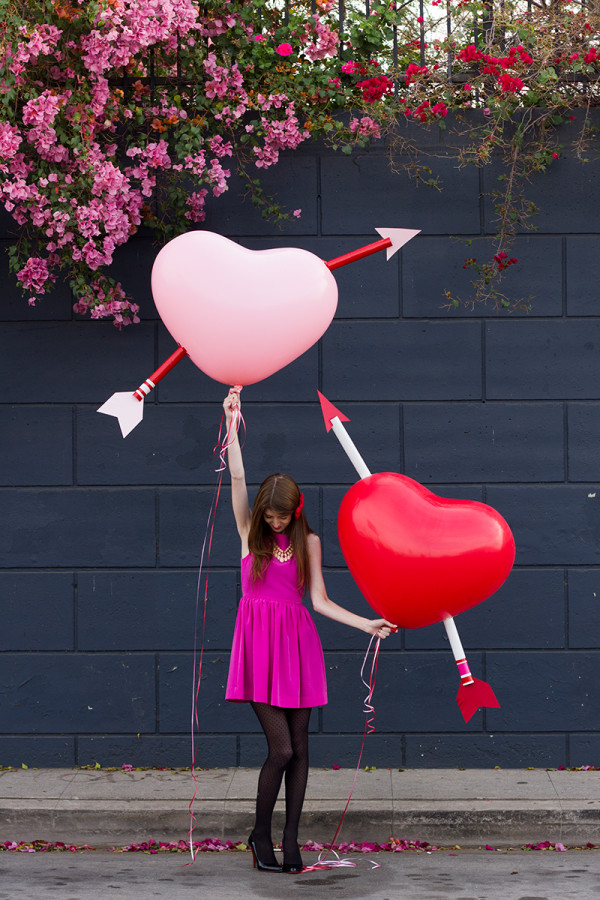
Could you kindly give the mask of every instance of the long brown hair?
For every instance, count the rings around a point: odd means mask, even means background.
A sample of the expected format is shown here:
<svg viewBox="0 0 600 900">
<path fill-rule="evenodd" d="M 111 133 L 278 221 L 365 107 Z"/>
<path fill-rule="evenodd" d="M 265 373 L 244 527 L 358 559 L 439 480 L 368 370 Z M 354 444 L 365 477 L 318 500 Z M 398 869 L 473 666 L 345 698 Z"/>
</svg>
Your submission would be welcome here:
<svg viewBox="0 0 600 900">
<path fill-rule="evenodd" d="M 280 515 L 291 515 L 291 520 L 284 533 L 289 537 L 296 560 L 298 575 L 298 587 L 302 592 L 306 588 L 309 567 L 307 535 L 313 533 L 302 510 L 298 518 L 294 516 L 300 501 L 300 489 L 292 477 L 282 473 L 276 473 L 267 477 L 258 490 L 253 507 L 248 538 L 248 545 L 253 557 L 251 576 L 253 582 L 260 580 L 272 555 L 272 550 L 274 543 L 273 532 L 264 519 L 264 514 L 267 508 Z"/>
</svg>

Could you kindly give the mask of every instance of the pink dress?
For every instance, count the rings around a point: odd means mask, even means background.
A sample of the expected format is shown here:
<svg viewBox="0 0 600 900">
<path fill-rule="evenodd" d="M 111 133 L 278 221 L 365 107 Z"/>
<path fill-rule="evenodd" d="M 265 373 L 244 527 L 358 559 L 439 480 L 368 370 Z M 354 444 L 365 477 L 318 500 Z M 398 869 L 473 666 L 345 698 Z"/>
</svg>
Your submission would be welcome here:
<svg viewBox="0 0 600 900">
<path fill-rule="evenodd" d="M 286 708 L 298 708 L 320 706 L 327 703 L 326 677 L 322 647 L 313 621 L 302 601 L 302 596 L 297 586 L 297 568 L 295 558 L 283 563 L 274 558 L 269 562 L 263 580 L 251 582 L 252 553 L 241 559 L 243 597 L 240 602 L 234 631 L 226 695 L 227 700 L 236 702 L 255 701 Z M 289 543 L 287 536 L 275 534 L 275 539 L 283 550 Z"/>
</svg>

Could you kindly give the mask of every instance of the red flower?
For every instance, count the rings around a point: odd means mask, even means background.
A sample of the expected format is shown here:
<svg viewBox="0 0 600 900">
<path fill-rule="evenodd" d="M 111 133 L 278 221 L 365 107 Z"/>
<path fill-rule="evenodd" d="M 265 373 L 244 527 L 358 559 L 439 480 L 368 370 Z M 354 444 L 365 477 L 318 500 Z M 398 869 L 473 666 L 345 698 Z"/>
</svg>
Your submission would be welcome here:
<svg viewBox="0 0 600 900">
<path fill-rule="evenodd" d="M 357 83 L 362 92 L 363 100 L 368 103 L 373 103 L 381 99 L 384 95 L 392 92 L 393 84 L 386 76 L 383 75 L 367 79 Z"/>
<path fill-rule="evenodd" d="M 507 73 L 503 73 L 498 79 L 500 85 L 503 92 L 511 92 L 513 93 L 525 87 L 524 83 L 518 76 L 512 76 Z"/>
<path fill-rule="evenodd" d="M 413 75 L 424 74 L 428 72 L 427 66 L 419 66 L 413 63 L 408 65 L 405 74 L 405 84 L 407 85 L 414 81 Z"/>
</svg>

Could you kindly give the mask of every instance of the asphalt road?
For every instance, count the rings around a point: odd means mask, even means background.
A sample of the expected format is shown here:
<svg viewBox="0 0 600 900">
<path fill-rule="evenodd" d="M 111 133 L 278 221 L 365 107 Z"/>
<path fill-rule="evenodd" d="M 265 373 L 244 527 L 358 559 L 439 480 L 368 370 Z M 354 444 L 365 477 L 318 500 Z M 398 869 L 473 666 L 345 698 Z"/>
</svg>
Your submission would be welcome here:
<svg viewBox="0 0 600 900">
<path fill-rule="evenodd" d="M 305 873 L 297 876 L 260 873 L 253 870 L 249 853 L 201 853 L 193 865 L 185 865 L 189 858 L 180 854 L 121 854 L 99 851 L 76 853 L 0 853 L 0 900 L 38 900 L 43 897 L 58 900 L 150 900 L 155 897 L 170 900 L 240 900 L 278 900 L 292 898 L 360 900 L 570 900 L 600 900 L 600 851 L 571 851 L 566 852 L 542 851 L 438 851 L 430 854 L 409 852 L 372 855 L 381 867 L 373 869 L 367 857 L 357 857 L 357 867 Z M 305 861 L 310 862 L 310 854 L 305 854 Z"/>
</svg>

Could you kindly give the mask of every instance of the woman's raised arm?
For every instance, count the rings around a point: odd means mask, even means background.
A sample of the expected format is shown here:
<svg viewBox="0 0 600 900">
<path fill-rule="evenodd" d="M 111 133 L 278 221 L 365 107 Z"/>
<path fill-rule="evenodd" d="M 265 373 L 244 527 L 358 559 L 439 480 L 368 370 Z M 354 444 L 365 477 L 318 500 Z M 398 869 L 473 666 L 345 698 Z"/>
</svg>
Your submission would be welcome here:
<svg viewBox="0 0 600 900">
<path fill-rule="evenodd" d="M 238 532 L 242 541 L 242 557 L 248 553 L 247 541 L 251 517 L 241 448 L 239 442 L 237 428 L 231 436 L 227 452 L 228 456 L 228 465 L 231 479 L 232 505 Z M 227 430 L 229 431 L 234 411 L 241 409 L 240 393 L 237 389 L 231 388 L 223 403 L 226 419 Z"/>
</svg>

